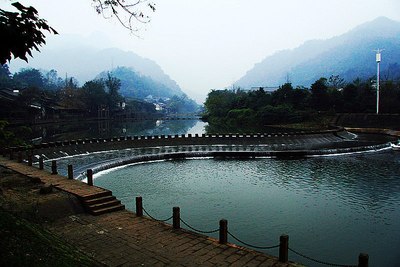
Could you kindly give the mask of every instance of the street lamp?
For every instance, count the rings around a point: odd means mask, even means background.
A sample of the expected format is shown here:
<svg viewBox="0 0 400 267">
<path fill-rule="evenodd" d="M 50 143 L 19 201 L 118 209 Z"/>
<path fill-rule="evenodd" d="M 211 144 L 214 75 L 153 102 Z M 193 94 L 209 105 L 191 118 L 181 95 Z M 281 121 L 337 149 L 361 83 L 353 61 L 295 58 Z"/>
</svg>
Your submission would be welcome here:
<svg viewBox="0 0 400 267">
<path fill-rule="evenodd" d="M 379 90 L 380 72 L 381 53 L 384 50 L 382 49 L 378 49 L 373 51 L 377 52 L 376 53 L 377 71 L 377 78 L 376 82 L 377 94 L 376 111 L 376 114 L 379 114 L 379 94 L 380 96 Z"/>
</svg>

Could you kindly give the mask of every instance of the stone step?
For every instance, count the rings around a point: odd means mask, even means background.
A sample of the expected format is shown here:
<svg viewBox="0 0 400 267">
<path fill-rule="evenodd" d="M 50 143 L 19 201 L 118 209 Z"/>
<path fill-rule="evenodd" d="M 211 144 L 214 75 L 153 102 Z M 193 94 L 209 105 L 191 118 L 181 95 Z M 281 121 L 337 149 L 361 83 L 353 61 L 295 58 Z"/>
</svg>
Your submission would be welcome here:
<svg viewBox="0 0 400 267">
<path fill-rule="evenodd" d="M 95 193 L 82 196 L 80 198 L 84 201 L 95 199 L 108 196 L 112 196 L 112 192 L 108 190 L 104 190 L 103 192 L 99 192 Z"/>
<path fill-rule="evenodd" d="M 124 210 L 125 209 L 125 205 L 121 204 L 118 205 L 101 209 L 97 210 L 95 210 L 87 211 L 91 214 L 95 216 L 99 215 L 116 211 Z"/>
<path fill-rule="evenodd" d="M 100 197 L 92 199 L 84 200 L 85 205 L 89 206 L 105 202 L 111 201 L 116 199 L 116 197 L 111 195 L 108 196 Z"/>
<path fill-rule="evenodd" d="M 86 205 L 86 208 L 91 211 L 94 211 L 102 209 L 109 207 L 116 206 L 120 205 L 122 203 L 119 200 L 115 199 L 110 201 L 99 203 L 91 205 Z"/>
</svg>

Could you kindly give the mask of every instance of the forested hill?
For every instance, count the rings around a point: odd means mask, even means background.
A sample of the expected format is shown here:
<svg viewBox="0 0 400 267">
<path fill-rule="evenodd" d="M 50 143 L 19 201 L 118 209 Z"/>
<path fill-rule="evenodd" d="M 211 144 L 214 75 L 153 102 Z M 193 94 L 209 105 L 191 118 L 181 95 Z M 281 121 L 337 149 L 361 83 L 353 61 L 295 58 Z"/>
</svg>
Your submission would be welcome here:
<svg viewBox="0 0 400 267">
<path fill-rule="evenodd" d="M 61 75 L 67 75 L 75 78 L 82 84 L 93 79 L 100 73 L 115 68 L 113 67 L 123 66 L 132 69 L 137 76 L 151 78 L 156 84 L 161 84 L 172 91 L 172 95 L 179 95 L 183 94 L 178 84 L 168 76 L 156 62 L 147 58 L 142 57 L 131 51 L 126 51 L 116 48 L 98 49 L 87 45 L 77 38 L 73 36 L 64 35 L 56 40 L 51 39 L 46 46 L 42 48 L 40 53 L 34 51 L 33 58 L 29 58 L 29 64 L 20 60 L 15 60 L 10 63 L 10 68 L 11 72 L 16 72 L 23 68 L 33 68 L 47 70 L 55 70 Z"/>
<path fill-rule="evenodd" d="M 349 83 L 357 78 L 368 79 L 376 75 L 375 50 L 379 48 L 384 50 L 382 54 L 381 71 L 382 79 L 392 80 L 400 78 L 400 22 L 394 21 L 384 17 L 380 17 L 370 22 L 365 23 L 342 35 L 326 40 L 318 40 L 308 41 L 296 49 L 280 51 L 256 64 L 246 75 L 236 82 L 235 85 L 244 88 L 268 86 L 278 86 L 288 81 L 295 86 L 304 86 L 309 87 L 313 82 L 321 77 L 329 77 L 332 75 L 338 75 L 343 78 Z"/>
<path fill-rule="evenodd" d="M 162 83 L 152 79 L 151 77 L 142 75 L 134 70 L 133 68 L 122 67 L 118 67 L 110 71 L 111 76 L 118 78 L 121 81 L 120 94 L 125 97 L 135 98 L 139 99 L 143 99 L 151 95 L 153 97 L 165 97 L 169 98 L 175 95 L 180 96 L 185 95 L 179 88 L 169 87 Z M 103 78 L 107 77 L 108 72 L 104 71 L 97 76 L 97 78 Z"/>
</svg>

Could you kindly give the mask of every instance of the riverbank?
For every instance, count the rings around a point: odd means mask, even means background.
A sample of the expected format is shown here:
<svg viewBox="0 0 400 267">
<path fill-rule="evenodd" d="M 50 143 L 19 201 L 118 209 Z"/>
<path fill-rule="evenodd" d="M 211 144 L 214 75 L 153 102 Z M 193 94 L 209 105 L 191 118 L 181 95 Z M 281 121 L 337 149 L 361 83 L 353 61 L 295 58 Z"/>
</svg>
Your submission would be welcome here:
<svg viewBox="0 0 400 267">
<path fill-rule="evenodd" d="M 353 128 L 364 128 L 385 129 L 400 130 L 400 114 L 371 114 L 373 113 L 365 114 L 350 113 L 348 114 L 337 114 L 332 120 L 332 124 L 344 127 Z"/>
<path fill-rule="evenodd" d="M 41 195 L 39 193 L 43 185 L 22 175 L 16 173 L 3 167 L 0 167 L 0 245 L 0 266 L 104 266 L 100 263 L 84 254 L 78 249 L 48 230 L 44 225 L 55 221 L 60 218 L 74 214 L 76 206 L 71 197 L 59 191 L 54 191 L 50 194 Z"/>
<path fill-rule="evenodd" d="M 80 255 L 93 260 L 94 264 L 76 263 L 72 266 L 98 266 L 102 264 L 109 266 L 239 266 L 301 266 L 292 262 L 280 263 L 277 258 L 232 244 L 219 244 L 217 240 L 182 229 L 176 230 L 167 224 L 143 217 L 138 216 L 130 211 L 120 211 L 97 216 L 90 215 L 83 212 L 83 208 L 75 196 L 65 192 L 57 190 L 59 176 L 54 176 L 54 189 L 47 194 L 39 194 L 43 186 L 40 182 L 40 177 L 35 168 L 15 163 L 2 158 L 0 165 L 11 167 L 17 171 L 26 175 L 18 174 L 3 167 L 0 173 L 1 189 L 1 206 L 4 211 L 16 217 L 15 223 L 22 217 L 27 216 L 27 218 L 59 240 L 64 240 L 71 246 L 77 248 Z M 12 258 L 4 258 L 8 261 L 19 260 L 3 248 L 4 253 L 10 254 Z M 18 255 L 24 260 L 28 260 L 30 255 Z M 48 173 L 43 172 L 49 183 Z M 67 255 L 73 257 L 73 254 L 67 251 Z M 20 239 L 30 239 L 26 235 Z M 61 244 L 60 249 L 65 245 Z M 39 262 L 37 266 L 42 266 Z M 50 257 L 53 253 L 49 252 Z"/>
</svg>

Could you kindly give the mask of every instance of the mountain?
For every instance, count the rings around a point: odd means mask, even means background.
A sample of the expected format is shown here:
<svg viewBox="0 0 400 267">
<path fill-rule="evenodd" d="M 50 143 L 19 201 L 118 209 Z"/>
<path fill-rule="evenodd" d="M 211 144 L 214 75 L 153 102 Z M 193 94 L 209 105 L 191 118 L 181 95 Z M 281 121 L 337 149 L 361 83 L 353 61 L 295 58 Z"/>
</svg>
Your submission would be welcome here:
<svg viewBox="0 0 400 267">
<path fill-rule="evenodd" d="M 149 96 L 156 97 L 172 98 L 175 95 L 180 96 L 184 95 L 181 91 L 174 88 L 169 87 L 166 85 L 151 78 L 151 77 L 142 75 L 136 71 L 132 68 L 122 67 L 118 67 L 109 71 L 112 76 L 118 78 L 121 82 L 120 92 L 122 96 L 134 98 L 143 99 Z M 101 78 L 106 79 L 109 72 L 105 71 L 96 76 L 96 78 Z"/>
<path fill-rule="evenodd" d="M 48 70 L 53 69 L 57 70 L 60 76 L 66 75 L 74 77 L 83 85 L 84 82 L 94 79 L 100 73 L 104 71 L 113 69 L 114 67 L 123 66 L 133 69 L 137 75 L 150 78 L 156 82 L 162 84 L 171 90 L 175 94 L 182 95 L 183 93 L 178 84 L 167 75 L 157 63 L 149 59 L 140 56 L 130 51 L 126 51 L 116 48 L 95 48 L 77 36 L 59 36 L 56 41 L 50 40 L 48 44 L 42 48 L 40 53 L 35 52 L 32 58 L 29 59 L 29 65 L 20 60 L 13 60 L 10 65 L 11 72 L 17 71 L 21 68 L 29 67 Z"/>
<path fill-rule="evenodd" d="M 383 79 L 400 79 L 400 22 L 394 21 L 384 17 L 380 17 L 372 21 L 365 23 L 342 35 L 326 40 L 314 40 L 306 42 L 297 48 L 290 50 L 284 50 L 276 53 L 266 58 L 256 65 L 234 84 L 238 86 L 246 88 L 265 86 L 278 86 L 284 83 L 288 80 L 295 86 L 310 86 L 313 82 L 321 77 L 329 78 L 332 75 L 338 75 L 350 83 L 357 78 L 366 79 L 373 78 L 376 74 L 376 69 L 375 54 L 374 50 L 378 49 L 385 49 L 382 53 L 381 74 Z"/>
</svg>

